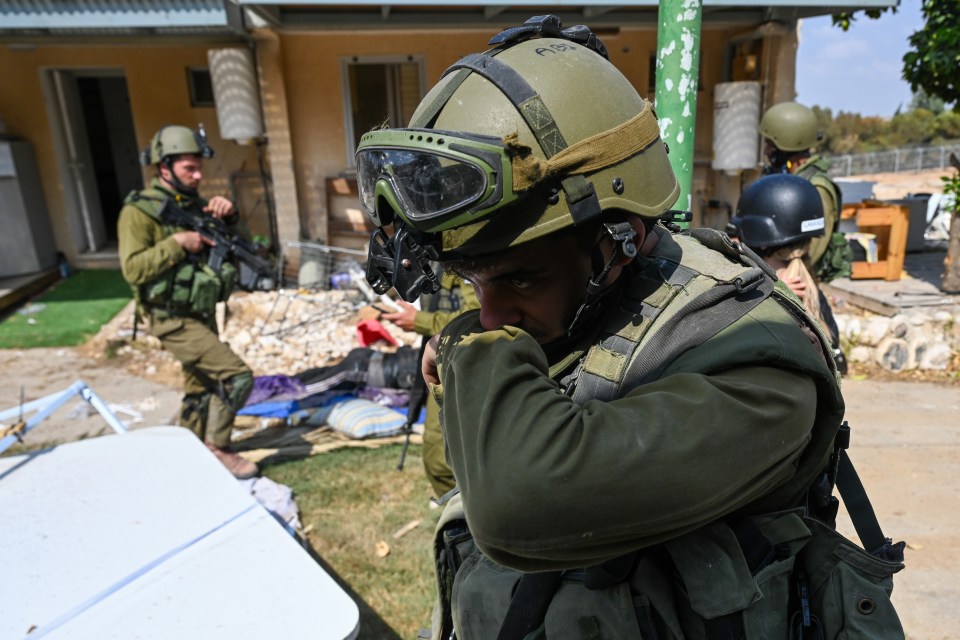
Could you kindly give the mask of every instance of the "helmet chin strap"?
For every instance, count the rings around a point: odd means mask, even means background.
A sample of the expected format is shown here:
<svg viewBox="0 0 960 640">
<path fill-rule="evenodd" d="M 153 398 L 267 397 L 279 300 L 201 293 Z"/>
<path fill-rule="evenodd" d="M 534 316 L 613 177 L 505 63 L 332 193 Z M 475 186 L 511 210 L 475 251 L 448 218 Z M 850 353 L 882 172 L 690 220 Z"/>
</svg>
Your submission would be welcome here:
<svg viewBox="0 0 960 640">
<path fill-rule="evenodd" d="M 196 188 L 188 187 L 180 181 L 173 169 L 173 161 L 172 156 L 167 156 L 161 161 L 163 165 L 167 167 L 170 173 L 172 180 L 166 181 L 174 187 L 177 192 L 191 198 L 195 198 L 198 197 L 198 191 Z"/>
<path fill-rule="evenodd" d="M 599 240 L 591 252 L 591 259 L 593 270 L 593 275 L 588 281 L 584 300 L 567 329 L 567 336 L 573 338 L 578 336 L 599 314 L 603 307 L 602 303 L 606 297 L 615 287 L 603 286 L 610 271 L 621 256 L 632 259 L 636 257 L 637 251 L 635 242 L 636 232 L 632 225 L 627 222 L 603 223 L 607 235 L 615 242 L 615 248 L 610 257 L 604 265 Z"/>
</svg>

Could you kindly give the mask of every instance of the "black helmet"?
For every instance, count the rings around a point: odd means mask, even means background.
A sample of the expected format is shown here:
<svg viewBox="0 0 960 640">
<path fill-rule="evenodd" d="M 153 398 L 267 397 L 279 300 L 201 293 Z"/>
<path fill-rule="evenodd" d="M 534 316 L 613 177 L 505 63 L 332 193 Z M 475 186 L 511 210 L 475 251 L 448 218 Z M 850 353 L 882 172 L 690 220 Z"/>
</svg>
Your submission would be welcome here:
<svg viewBox="0 0 960 640">
<path fill-rule="evenodd" d="M 805 179 L 789 174 L 775 174 L 760 178 L 746 189 L 739 199 L 736 215 L 730 220 L 736 234 L 743 243 L 752 248 L 784 246 L 803 239 L 823 236 L 825 232 L 824 216 L 822 203 L 818 190 Z"/>
</svg>

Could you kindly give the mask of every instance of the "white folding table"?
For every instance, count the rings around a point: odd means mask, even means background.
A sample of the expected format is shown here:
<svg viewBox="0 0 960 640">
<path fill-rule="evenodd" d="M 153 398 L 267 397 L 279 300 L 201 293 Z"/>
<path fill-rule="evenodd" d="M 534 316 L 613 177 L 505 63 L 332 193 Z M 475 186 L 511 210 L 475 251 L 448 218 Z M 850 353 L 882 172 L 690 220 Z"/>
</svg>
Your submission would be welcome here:
<svg viewBox="0 0 960 640">
<path fill-rule="evenodd" d="M 338 640 L 357 637 L 360 616 L 355 602 L 266 510 L 238 484 L 194 435 L 180 427 L 154 427 L 61 445 L 49 450 L 0 459 L 0 638 L 116 639 L 225 638 L 232 640 L 278 638 L 312 638 Z"/>
</svg>

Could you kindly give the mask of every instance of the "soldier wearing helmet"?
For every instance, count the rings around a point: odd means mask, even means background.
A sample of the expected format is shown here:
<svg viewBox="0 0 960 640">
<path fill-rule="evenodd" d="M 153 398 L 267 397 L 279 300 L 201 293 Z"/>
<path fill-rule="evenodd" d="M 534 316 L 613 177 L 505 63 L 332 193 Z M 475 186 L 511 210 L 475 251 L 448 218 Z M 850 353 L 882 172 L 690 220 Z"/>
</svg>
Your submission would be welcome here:
<svg viewBox="0 0 960 640">
<path fill-rule="evenodd" d="M 207 200 L 199 196 L 203 159 L 214 156 L 202 127 L 195 131 L 183 126 L 169 125 L 158 130 L 140 156 L 143 166 L 155 166 L 157 171 L 148 188 L 128 195 L 118 221 L 119 254 L 123 275 L 133 289 L 137 305 L 137 318 L 148 318 L 150 333 L 183 364 L 185 393 L 180 412 L 180 424 L 194 431 L 228 470 L 239 478 L 254 477 L 258 472 L 257 466 L 230 450 L 230 435 L 236 411 L 243 406 L 253 387 L 253 376 L 249 367 L 225 344 L 219 340 L 215 316 L 216 302 L 227 300 L 232 290 L 235 270 L 228 264 L 218 273 L 207 267 L 208 240 L 198 232 L 175 227 L 161 221 L 159 211 L 167 199 L 194 216 L 214 216 L 236 230 L 240 222 L 233 203 L 219 194 Z"/>
<path fill-rule="evenodd" d="M 808 531 L 792 509 L 802 509 L 808 487 L 824 470 L 844 410 L 835 368 L 823 333 L 761 260 L 716 231 L 699 229 L 683 235 L 669 223 L 679 191 L 652 107 L 608 60 L 602 43 L 584 26 L 564 28 L 554 16 L 539 16 L 492 38 L 490 50 L 459 59 L 424 98 L 407 128 L 365 133 L 356 152 L 361 203 L 379 227 L 371 237 L 368 279 L 380 293 L 394 287 L 407 300 L 438 286 L 432 259 L 473 283 L 481 309 L 455 317 L 429 344 L 422 367 L 440 408 L 448 458 L 461 493 L 449 500 L 438 524 L 435 550 L 439 597 L 432 628 L 433 638 L 623 638 L 786 637 L 793 590 L 788 567 Z M 780 576 L 761 595 L 753 575 Z"/>
<path fill-rule="evenodd" d="M 813 242 L 824 235 L 825 223 L 819 194 L 812 184 L 800 177 L 787 174 L 775 174 L 763 177 L 749 186 L 741 196 L 736 213 L 731 219 L 732 235 L 756 252 L 769 265 L 775 270 L 777 275 L 803 303 L 808 314 L 817 320 L 830 337 L 838 369 L 842 375 L 847 373 L 847 364 L 839 343 L 839 330 L 826 297 L 818 286 L 811 272 L 809 252 Z"/>
<path fill-rule="evenodd" d="M 842 203 L 840 190 L 828 175 L 829 161 L 815 153 L 815 148 L 823 139 L 815 113 L 809 108 L 796 102 L 784 102 L 773 106 L 764 113 L 758 129 L 765 141 L 764 151 L 767 161 L 766 173 L 787 173 L 799 176 L 811 182 L 817 189 L 821 200 L 826 232 L 811 242 L 810 257 L 815 275 L 824 282 L 850 275 L 852 255 L 845 238 L 838 230 L 839 219 Z"/>
</svg>

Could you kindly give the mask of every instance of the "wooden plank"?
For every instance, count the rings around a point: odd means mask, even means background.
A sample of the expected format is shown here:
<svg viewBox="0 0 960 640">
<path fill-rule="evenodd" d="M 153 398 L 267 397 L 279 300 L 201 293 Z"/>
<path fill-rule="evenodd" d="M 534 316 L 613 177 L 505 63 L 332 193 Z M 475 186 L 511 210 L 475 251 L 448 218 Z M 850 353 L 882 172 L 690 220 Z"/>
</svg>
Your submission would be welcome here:
<svg viewBox="0 0 960 640">
<path fill-rule="evenodd" d="M 858 227 L 875 226 L 888 226 L 893 223 L 898 207 L 885 207 L 883 208 L 872 208 L 868 209 L 862 208 L 857 211 L 856 218 Z"/>
<path fill-rule="evenodd" d="M 828 298 L 839 298 L 852 305 L 884 316 L 891 317 L 899 313 L 901 309 L 898 307 L 884 302 L 880 299 L 851 290 L 830 285 L 826 283 L 822 283 L 818 286 Z"/>
<path fill-rule="evenodd" d="M 887 261 L 884 260 L 871 263 L 864 261 L 856 261 L 851 264 L 852 268 L 851 279 L 885 279 L 888 272 L 888 266 Z"/>
</svg>

